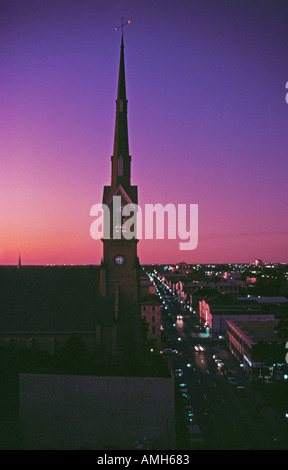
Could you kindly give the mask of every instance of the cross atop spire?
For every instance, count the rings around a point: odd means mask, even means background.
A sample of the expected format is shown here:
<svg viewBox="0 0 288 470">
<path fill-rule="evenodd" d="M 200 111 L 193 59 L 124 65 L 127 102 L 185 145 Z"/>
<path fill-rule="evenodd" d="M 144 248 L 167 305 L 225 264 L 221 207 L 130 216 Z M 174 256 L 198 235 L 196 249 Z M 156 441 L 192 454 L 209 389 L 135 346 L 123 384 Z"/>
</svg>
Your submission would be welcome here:
<svg viewBox="0 0 288 470">
<path fill-rule="evenodd" d="M 131 23 L 131 20 L 128 20 L 128 22 L 124 23 L 124 20 L 122 15 L 122 21 L 121 25 L 117 26 L 116 28 L 115 26 L 115 31 L 119 29 L 120 27 L 122 30 L 122 37 L 123 35 L 123 30 L 124 26 L 125 26 Z"/>
</svg>

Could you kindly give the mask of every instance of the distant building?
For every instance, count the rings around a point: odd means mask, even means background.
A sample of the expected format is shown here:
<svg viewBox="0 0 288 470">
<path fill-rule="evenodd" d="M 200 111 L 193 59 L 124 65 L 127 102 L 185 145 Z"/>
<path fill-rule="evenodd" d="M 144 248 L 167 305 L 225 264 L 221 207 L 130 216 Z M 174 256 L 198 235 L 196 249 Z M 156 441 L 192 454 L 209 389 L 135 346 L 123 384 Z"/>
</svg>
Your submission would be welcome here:
<svg viewBox="0 0 288 470">
<path fill-rule="evenodd" d="M 149 342 L 155 343 L 155 346 L 161 346 L 161 304 L 158 299 L 156 295 L 153 291 L 154 286 L 145 286 L 145 289 L 142 285 L 141 292 L 141 313 L 142 319 L 146 321 L 148 326 L 147 338 Z"/>
<path fill-rule="evenodd" d="M 287 372 L 287 364 L 284 364 L 284 355 L 283 340 L 277 331 L 279 320 L 267 320 L 249 321 L 237 320 L 231 321 L 227 320 L 227 336 L 229 348 L 231 352 L 235 357 L 243 366 L 251 381 L 258 379 L 273 378 L 277 380 L 282 380 Z"/>
<path fill-rule="evenodd" d="M 180 274 L 189 274 L 191 272 L 191 268 L 190 267 L 185 261 L 180 261 L 175 267 L 175 271 L 176 271 Z"/>
<path fill-rule="evenodd" d="M 275 318 L 288 318 L 288 298 L 281 296 L 254 296 L 250 295 L 246 297 L 239 297 L 239 300 L 246 302 L 248 304 L 257 302 L 261 306 L 263 311 L 271 313 L 275 315 Z"/>
<path fill-rule="evenodd" d="M 236 281 L 226 282 L 225 281 L 219 282 L 213 282 L 201 281 L 194 285 L 197 289 L 192 289 L 189 297 L 190 311 L 199 311 L 199 302 L 206 298 L 208 296 L 227 295 L 232 296 L 230 295 L 237 296 L 239 293 L 240 289 L 245 287 L 245 281 L 234 280 Z"/>
<path fill-rule="evenodd" d="M 242 279 L 241 278 L 242 274 L 240 271 L 232 271 L 230 272 L 225 272 L 223 275 L 223 279 L 228 280 Z"/>
<path fill-rule="evenodd" d="M 141 286 L 149 286 L 151 285 L 151 281 L 147 275 L 145 276 L 143 276 L 140 278 Z"/>
<path fill-rule="evenodd" d="M 256 302 L 247 304 L 247 302 L 239 300 L 232 296 L 215 294 L 213 295 L 207 296 L 199 302 L 199 314 L 202 325 L 204 326 L 211 339 L 215 340 L 226 337 L 227 321 L 244 320 L 274 320 L 274 315 L 263 311 L 260 305 Z"/>
<path fill-rule="evenodd" d="M 241 281 L 224 281 L 219 282 L 207 281 L 192 281 L 188 282 L 183 281 L 179 281 L 176 285 L 175 289 L 177 293 L 179 300 L 185 301 L 189 300 L 190 296 L 195 294 L 195 292 L 199 292 L 202 289 L 208 289 L 225 294 L 235 294 L 235 295 L 239 294 L 239 290 L 241 285 L 239 282 Z"/>
<path fill-rule="evenodd" d="M 280 296 L 248 296 L 246 297 L 239 297 L 238 299 L 242 301 L 252 302 L 256 302 L 260 304 L 280 305 L 281 304 L 288 304 L 288 300 L 286 297 Z"/>
</svg>

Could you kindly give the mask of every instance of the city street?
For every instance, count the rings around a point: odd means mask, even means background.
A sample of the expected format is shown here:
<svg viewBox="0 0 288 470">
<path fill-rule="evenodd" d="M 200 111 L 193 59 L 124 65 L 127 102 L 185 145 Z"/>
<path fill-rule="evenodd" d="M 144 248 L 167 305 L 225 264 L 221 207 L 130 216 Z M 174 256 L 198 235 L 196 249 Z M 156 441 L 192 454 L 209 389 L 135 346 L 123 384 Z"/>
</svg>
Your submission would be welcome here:
<svg viewBox="0 0 288 470">
<path fill-rule="evenodd" d="M 274 429 L 270 428 L 257 418 L 255 411 L 256 406 L 255 399 L 251 386 L 244 373 L 224 349 L 218 346 L 214 347 L 209 339 L 203 337 L 199 331 L 196 321 L 185 315 L 185 311 L 175 298 L 159 283 L 157 283 L 158 295 L 162 297 L 162 323 L 166 333 L 167 347 L 178 350 L 178 354 L 170 354 L 166 356 L 176 374 L 176 416 L 177 430 L 179 437 L 178 444 L 179 448 L 188 443 L 185 428 L 187 424 L 183 418 L 183 410 L 185 405 L 191 405 L 202 435 L 204 449 L 248 449 L 273 449 Z M 225 366 L 233 366 L 233 370 L 239 385 L 244 386 L 244 394 L 238 394 L 238 389 L 231 384 L 218 367 L 212 355 L 219 357 L 225 354 L 226 360 Z M 183 400 L 180 393 L 182 383 L 182 388 L 187 384 L 188 398 Z"/>
</svg>

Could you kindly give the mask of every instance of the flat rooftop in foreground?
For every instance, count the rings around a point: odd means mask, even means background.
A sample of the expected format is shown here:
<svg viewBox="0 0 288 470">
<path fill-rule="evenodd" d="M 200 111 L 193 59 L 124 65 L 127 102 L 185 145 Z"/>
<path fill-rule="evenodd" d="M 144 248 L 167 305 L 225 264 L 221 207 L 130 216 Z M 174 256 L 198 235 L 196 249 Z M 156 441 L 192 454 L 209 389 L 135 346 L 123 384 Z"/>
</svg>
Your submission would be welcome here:
<svg viewBox="0 0 288 470">
<path fill-rule="evenodd" d="M 96 365 L 92 367 L 81 367 L 76 370 L 66 369 L 57 366 L 45 367 L 30 367 L 22 371 L 23 373 L 34 374 L 63 375 L 77 375 L 111 377 L 111 376 L 126 377 L 143 377 L 150 378 L 154 377 L 161 378 L 170 378 L 172 377 L 170 368 L 162 356 L 160 357 L 155 356 L 154 359 L 148 360 L 144 363 L 140 365 L 125 365 Z"/>
<path fill-rule="evenodd" d="M 252 343 L 257 343 L 261 341 L 269 343 L 272 342 L 282 342 L 277 333 L 277 327 L 279 323 L 279 320 L 263 320 L 255 321 L 251 320 L 247 321 L 243 321 L 236 321 L 228 322 L 233 325 L 250 339 Z"/>
</svg>

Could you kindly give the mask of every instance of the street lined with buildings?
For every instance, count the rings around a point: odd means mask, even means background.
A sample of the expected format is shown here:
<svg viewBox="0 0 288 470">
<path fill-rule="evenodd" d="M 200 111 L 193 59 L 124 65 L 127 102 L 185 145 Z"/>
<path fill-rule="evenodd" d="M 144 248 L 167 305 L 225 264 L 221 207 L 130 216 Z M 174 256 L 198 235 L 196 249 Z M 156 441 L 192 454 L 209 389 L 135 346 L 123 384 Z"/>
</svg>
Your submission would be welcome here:
<svg viewBox="0 0 288 470">
<path fill-rule="evenodd" d="M 267 416 L 263 418 L 262 403 L 244 371 L 224 346 L 211 342 L 207 335 L 201 331 L 199 324 L 195 316 L 187 315 L 186 306 L 178 302 L 177 297 L 171 293 L 165 284 L 155 277 L 158 294 L 162 301 L 162 321 L 168 347 L 178 353 L 164 354 L 175 372 L 176 394 L 176 417 L 178 441 L 178 446 L 189 443 L 189 436 L 187 422 L 185 418 L 185 407 L 191 407 L 193 417 L 199 428 L 201 435 L 201 445 L 197 448 L 210 449 L 272 449 L 282 446 L 287 436 L 287 429 L 272 418 L 267 409 Z M 278 442 L 280 429 L 282 433 L 281 442 Z M 286 433 L 283 437 L 283 428 Z"/>
</svg>

